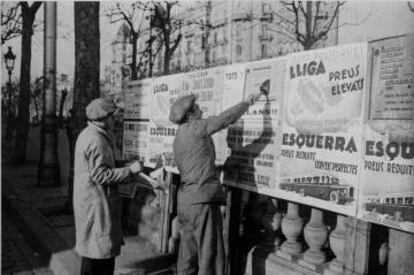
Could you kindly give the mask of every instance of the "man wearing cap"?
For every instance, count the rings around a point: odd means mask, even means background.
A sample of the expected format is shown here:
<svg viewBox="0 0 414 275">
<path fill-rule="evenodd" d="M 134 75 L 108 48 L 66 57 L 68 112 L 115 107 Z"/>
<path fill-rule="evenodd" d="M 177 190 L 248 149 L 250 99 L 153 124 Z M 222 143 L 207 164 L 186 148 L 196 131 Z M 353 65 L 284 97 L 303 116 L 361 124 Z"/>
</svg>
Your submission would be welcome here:
<svg viewBox="0 0 414 275">
<path fill-rule="evenodd" d="M 195 103 L 196 97 L 192 95 L 181 98 L 172 105 L 169 118 L 171 122 L 179 125 L 173 146 L 174 155 L 181 178 L 181 183 L 178 191 L 177 206 L 177 219 L 180 226 L 180 242 L 177 268 L 178 274 L 220 275 L 224 273 L 224 266 L 223 223 L 219 206 L 225 202 L 225 197 L 216 172 L 215 161 L 215 150 L 211 135 L 227 127 L 238 120 L 259 98 L 261 93 L 256 95 L 252 95 L 246 100 L 226 110 L 217 116 L 213 116 L 203 119 L 200 107 Z"/>
<path fill-rule="evenodd" d="M 115 257 L 119 255 L 122 242 L 121 219 L 121 200 L 117 190 L 117 185 L 121 183 L 132 173 L 139 173 L 142 169 L 141 164 L 137 161 L 128 166 L 120 168 L 115 168 L 114 141 L 108 132 L 113 126 L 116 113 L 118 109 L 113 100 L 99 98 L 92 101 L 86 108 L 86 114 L 88 121 L 88 125 L 79 135 L 76 143 L 75 152 L 74 175 L 74 190 L 73 199 L 76 236 L 76 250 L 82 258 L 81 263 L 81 274 L 114 274 Z"/>
</svg>

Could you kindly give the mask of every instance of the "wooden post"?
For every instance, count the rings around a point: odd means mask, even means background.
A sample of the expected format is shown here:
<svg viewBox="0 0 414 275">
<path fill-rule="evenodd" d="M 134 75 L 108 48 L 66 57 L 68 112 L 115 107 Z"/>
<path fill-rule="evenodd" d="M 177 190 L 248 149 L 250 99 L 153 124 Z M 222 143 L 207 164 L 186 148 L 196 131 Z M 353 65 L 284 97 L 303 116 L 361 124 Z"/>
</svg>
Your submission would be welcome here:
<svg viewBox="0 0 414 275">
<path fill-rule="evenodd" d="M 166 177 L 164 184 L 166 187 L 163 192 L 164 196 L 164 202 L 162 208 L 162 226 L 161 247 L 161 253 L 167 253 L 168 251 L 169 239 L 171 225 L 170 206 L 172 198 L 170 197 L 173 195 L 171 191 L 173 182 L 173 175 L 171 172 L 167 172 Z"/>
</svg>

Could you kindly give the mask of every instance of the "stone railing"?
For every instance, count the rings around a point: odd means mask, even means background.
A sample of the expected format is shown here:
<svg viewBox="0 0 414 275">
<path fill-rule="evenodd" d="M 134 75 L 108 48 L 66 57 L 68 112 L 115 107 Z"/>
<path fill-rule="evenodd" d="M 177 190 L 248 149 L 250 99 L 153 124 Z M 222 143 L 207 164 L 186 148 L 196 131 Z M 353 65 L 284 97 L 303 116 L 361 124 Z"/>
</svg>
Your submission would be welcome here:
<svg viewBox="0 0 414 275">
<path fill-rule="evenodd" d="M 264 207 L 266 210 L 246 210 L 250 211 L 256 211 L 255 215 L 261 222 L 260 236 L 256 244 L 249 250 L 244 270 L 238 271 L 247 274 L 272 274 L 276 275 L 303 274 L 364 274 L 366 262 L 364 257 L 359 258 L 354 255 L 365 255 L 368 248 L 363 246 L 368 240 L 369 233 L 367 223 L 358 224 L 356 219 L 303 205 L 269 198 L 273 205 Z M 243 238 L 247 240 L 252 232 L 245 232 Z M 325 224 L 325 220 L 329 220 L 329 225 Z M 279 208 L 279 204 L 285 206 Z M 361 250 L 356 253 L 355 249 Z"/>
</svg>

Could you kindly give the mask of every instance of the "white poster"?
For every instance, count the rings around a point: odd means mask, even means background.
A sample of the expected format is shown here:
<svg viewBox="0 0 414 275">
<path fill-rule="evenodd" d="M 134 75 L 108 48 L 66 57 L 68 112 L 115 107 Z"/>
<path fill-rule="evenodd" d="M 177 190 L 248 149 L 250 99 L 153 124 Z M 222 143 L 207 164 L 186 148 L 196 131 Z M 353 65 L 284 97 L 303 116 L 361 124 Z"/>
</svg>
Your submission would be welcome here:
<svg viewBox="0 0 414 275">
<path fill-rule="evenodd" d="M 277 187 L 277 176 L 279 172 L 280 148 L 280 140 L 281 136 L 280 123 L 281 108 L 283 100 L 285 66 L 286 60 L 283 58 L 254 62 L 245 64 L 246 68 L 246 73 L 245 90 L 244 95 L 245 99 L 252 94 L 258 94 L 263 83 L 269 81 L 269 92 L 268 96 L 262 96 L 258 102 L 249 108 L 245 115 L 234 125 L 228 129 L 226 140 L 231 153 L 224 163 L 223 182 L 227 185 L 265 194 Z"/>
<path fill-rule="evenodd" d="M 222 67 L 223 76 L 221 78 L 223 82 L 218 84 L 221 86 L 221 95 L 218 96 L 221 97 L 220 104 L 218 105 L 216 115 L 222 112 L 238 103 L 242 101 L 244 97 L 245 73 L 245 64 L 238 64 Z M 216 165 L 222 165 L 227 157 L 229 157 L 231 153 L 230 149 L 227 145 L 227 141 L 228 129 L 225 129 L 213 135 L 213 141 L 215 145 L 216 157 Z"/>
<path fill-rule="evenodd" d="M 366 54 L 367 44 L 360 43 L 291 54 L 287 58 L 286 84 L 281 145 L 281 161 L 280 176 L 277 194 L 282 198 L 352 216 L 356 215 L 357 202 L 361 170 L 361 163 L 363 151 L 362 138 L 363 105 L 366 88 Z"/>
<path fill-rule="evenodd" d="M 414 233 L 414 35 L 408 35 L 369 42 L 369 62 L 371 69 L 365 126 L 364 168 L 363 173 L 358 217 L 387 226 Z"/>
</svg>

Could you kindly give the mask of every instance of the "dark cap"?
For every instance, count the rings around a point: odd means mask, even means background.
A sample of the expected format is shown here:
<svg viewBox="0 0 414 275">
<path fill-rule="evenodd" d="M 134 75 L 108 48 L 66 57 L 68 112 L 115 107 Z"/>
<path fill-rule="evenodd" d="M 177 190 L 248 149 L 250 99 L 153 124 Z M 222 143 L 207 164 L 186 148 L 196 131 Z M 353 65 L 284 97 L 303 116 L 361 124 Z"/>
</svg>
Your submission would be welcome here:
<svg viewBox="0 0 414 275">
<path fill-rule="evenodd" d="M 181 122 L 184 118 L 186 114 L 191 108 L 194 104 L 196 97 L 195 95 L 188 95 L 190 96 L 185 96 L 180 98 L 176 101 L 173 104 L 170 111 L 169 119 L 172 123 L 176 124 L 180 124 Z"/>
<path fill-rule="evenodd" d="M 100 120 L 113 114 L 119 109 L 116 105 L 114 101 L 112 99 L 104 98 L 97 98 L 90 102 L 87 106 L 85 110 L 86 110 L 86 115 L 89 120 Z"/>
</svg>

